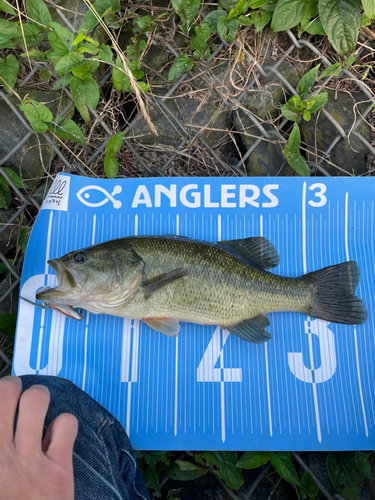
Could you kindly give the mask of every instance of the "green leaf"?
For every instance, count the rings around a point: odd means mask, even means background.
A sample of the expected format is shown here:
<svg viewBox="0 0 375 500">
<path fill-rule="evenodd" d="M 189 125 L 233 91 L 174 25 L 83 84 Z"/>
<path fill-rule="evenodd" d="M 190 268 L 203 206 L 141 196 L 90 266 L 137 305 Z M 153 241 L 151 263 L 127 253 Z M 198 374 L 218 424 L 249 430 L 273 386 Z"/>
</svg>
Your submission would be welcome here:
<svg viewBox="0 0 375 500">
<path fill-rule="evenodd" d="M 19 26 L 17 22 L 11 22 L 0 18 L 0 45 L 4 44 L 10 41 L 12 37 L 14 37 L 17 33 Z"/>
<path fill-rule="evenodd" d="M 290 110 L 289 108 L 289 104 L 287 103 L 282 105 L 281 105 L 280 109 L 284 117 L 291 121 L 295 121 L 299 119 L 300 114 Z"/>
<path fill-rule="evenodd" d="M 158 477 L 154 469 L 150 467 L 147 468 L 147 469 L 143 471 L 143 477 L 147 487 L 155 490 L 156 491 L 155 495 L 158 497 L 162 496 L 161 495 L 159 481 Z"/>
<path fill-rule="evenodd" d="M 80 65 L 84 58 L 84 54 L 74 51 L 61 57 L 59 61 L 56 63 L 55 68 L 57 74 L 62 74 L 67 73 L 73 69 Z"/>
<path fill-rule="evenodd" d="M 166 458 L 168 452 L 164 451 L 147 451 L 144 456 L 145 462 L 149 465 L 155 465 L 156 463 L 161 461 Z M 108 150 L 107 153 L 109 153 Z"/>
<path fill-rule="evenodd" d="M 5 274 L 5 277 L 9 276 L 10 272 L 8 268 L 3 261 L 0 261 L 0 274 Z M 10 264 L 13 264 L 14 260 L 15 259 L 7 259 Z"/>
<path fill-rule="evenodd" d="M 63 28 L 60 24 L 54 22 L 50 22 L 47 26 L 49 40 L 53 48 L 58 55 L 63 56 L 70 52 L 72 49 L 72 45 L 74 37 L 74 34 L 67 29 Z"/>
<path fill-rule="evenodd" d="M 364 14 L 361 14 L 360 27 L 362 27 L 371 25 L 371 19 Z"/>
<path fill-rule="evenodd" d="M 305 31 L 310 34 L 314 35 L 318 34 L 324 36 L 326 36 L 326 33 L 323 27 L 319 18 L 317 19 L 316 19 L 311 23 L 306 26 Z"/>
<path fill-rule="evenodd" d="M 295 158 L 288 157 L 287 160 L 288 164 L 301 176 L 310 176 L 310 173 L 306 164 L 303 158 L 299 155 Z M 295 484 L 297 483 L 292 483 Z"/>
<path fill-rule="evenodd" d="M 272 19 L 271 28 L 274 32 L 283 31 L 292 28 L 301 22 L 305 14 L 307 7 L 307 3 L 303 0 L 279 0 L 276 6 Z"/>
<path fill-rule="evenodd" d="M 26 52 L 22 54 L 21 53 L 21 57 L 26 58 L 28 57 L 36 59 L 40 61 L 44 61 L 49 57 L 50 53 L 49 51 L 45 52 L 40 51 L 35 49 L 31 49 L 33 50 L 29 50 L 26 54 Z"/>
<path fill-rule="evenodd" d="M 319 492 L 319 488 L 318 487 L 312 478 L 311 474 L 307 471 L 305 471 L 301 478 L 300 482 L 299 493 L 300 497 L 304 500 L 308 496 L 313 499 L 317 496 Z"/>
<path fill-rule="evenodd" d="M 241 16 L 243 15 L 239 16 L 239 21 L 240 25 L 249 26 L 253 24 L 253 22 L 251 18 L 247 16 Z"/>
<path fill-rule="evenodd" d="M 319 79 L 333 75 L 336 77 L 340 75 L 343 64 L 340 62 L 333 64 L 325 69 L 321 74 L 319 77 Z"/>
<path fill-rule="evenodd" d="M 263 29 L 268 23 L 272 17 L 272 13 L 264 10 L 260 8 L 259 12 L 252 12 L 251 14 L 251 18 L 254 24 L 257 33 Z"/>
<path fill-rule="evenodd" d="M 215 10 L 211 12 L 204 18 L 203 23 L 209 26 L 211 34 L 217 32 L 217 24 L 218 20 L 221 16 L 226 18 L 227 13 L 223 10 Z"/>
<path fill-rule="evenodd" d="M 121 148 L 123 144 L 123 137 L 124 133 L 122 132 L 111 137 L 108 141 L 106 147 L 106 152 L 109 154 L 116 154 Z"/>
<path fill-rule="evenodd" d="M 23 227 L 20 232 L 19 235 L 19 245 L 23 254 L 27 254 L 26 253 L 27 246 L 31 232 L 31 229 L 27 227 Z"/>
<path fill-rule="evenodd" d="M 152 16 L 148 15 L 140 17 L 134 19 L 133 22 L 133 29 L 134 33 L 137 33 L 143 31 L 152 31 L 152 27 L 151 24 L 153 23 L 154 19 Z"/>
<path fill-rule="evenodd" d="M 196 35 L 206 43 L 209 38 L 211 33 L 210 28 L 207 23 L 203 23 L 201 26 L 201 27 L 196 26 L 195 29 Z"/>
<path fill-rule="evenodd" d="M 199 471 L 202 476 L 204 474 L 204 470 L 201 467 L 194 463 L 177 459 L 175 462 L 177 464 L 181 471 Z"/>
<path fill-rule="evenodd" d="M 194 51 L 193 54 L 195 57 L 199 58 L 203 56 L 207 47 L 207 44 L 204 39 L 198 36 L 196 37 L 191 38 L 191 49 Z"/>
<path fill-rule="evenodd" d="M 248 6 L 248 4 L 246 0 L 240 0 L 235 6 L 235 7 L 230 10 L 228 15 L 228 19 L 230 19 L 236 16 L 238 17 L 239 16 L 247 12 Z"/>
<path fill-rule="evenodd" d="M 361 451 L 357 451 L 355 454 L 355 465 L 360 472 L 366 476 L 371 480 L 372 479 L 371 472 L 371 466 L 368 456 L 367 458 L 367 454 Z"/>
<path fill-rule="evenodd" d="M 145 82 L 141 81 L 137 81 L 137 83 L 140 88 L 143 92 L 148 92 L 150 89 L 150 85 Z M 129 88 L 133 91 L 134 89 L 131 87 Z"/>
<path fill-rule="evenodd" d="M 85 14 L 82 25 L 79 29 L 79 32 L 89 32 L 97 26 L 98 22 L 97 13 L 101 17 L 108 14 L 113 13 L 121 10 L 120 1 L 118 0 L 97 0 L 89 8 Z M 97 14 L 95 14 L 92 10 L 93 7 Z"/>
<path fill-rule="evenodd" d="M 46 25 L 52 21 L 50 13 L 44 1 L 45 0 L 26 0 L 26 7 L 27 13 L 31 20 L 33 20 L 44 25 Z"/>
<path fill-rule="evenodd" d="M 235 39 L 239 25 L 239 19 L 237 18 L 227 19 L 223 17 L 220 17 L 217 24 L 218 33 L 223 39 L 229 42 L 233 42 Z"/>
<path fill-rule="evenodd" d="M 224 8 L 225 9 L 229 12 L 230 10 L 234 9 L 236 5 L 238 2 L 238 0 L 220 0 L 219 5 L 219 6 Z"/>
<path fill-rule="evenodd" d="M 200 477 L 205 474 L 205 470 L 199 467 L 197 469 L 187 470 L 182 470 L 175 462 L 173 464 L 166 468 L 165 474 L 170 478 L 179 481 L 188 481 L 193 480 Z"/>
<path fill-rule="evenodd" d="M 224 480 L 227 485 L 234 490 L 238 490 L 241 486 L 243 482 L 242 474 L 240 469 L 236 467 L 237 461 L 237 452 L 203 452 L 202 455 L 206 462 L 209 467 L 215 466 L 219 471 L 216 471 L 216 475 Z M 215 470 L 212 471 L 215 473 Z"/>
<path fill-rule="evenodd" d="M 244 469 L 252 469 L 257 468 L 267 463 L 270 459 L 270 452 L 265 452 L 249 451 L 244 453 L 235 466 Z"/>
<path fill-rule="evenodd" d="M 312 87 L 315 82 L 317 78 L 317 74 L 320 66 L 320 64 L 319 64 L 313 68 L 302 77 L 297 86 L 296 91 L 301 94 L 302 99 L 304 99 L 308 96 L 310 88 Z"/>
<path fill-rule="evenodd" d="M 337 452 L 329 452 L 327 458 L 327 471 L 330 479 L 337 492 L 342 495 L 341 482 L 342 468 L 339 461 Z"/>
<path fill-rule="evenodd" d="M 0 10 L 4 12 L 12 15 L 16 15 L 16 12 L 11 6 L 4 2 L 4 0 L 0 0 Z"/>
<path fill-rule="evenodd" d="M 97 106 L 100 97 L 99 88 L 97 82 L 90 76 L 86 77 L 82 80 L 74 76 L 73 77 L 70 86 L 73 97 L 74 102 L 78 110 L 87 123 L 90 119 L 89 108 L 94 110 Z"/>
<path fill-rule="evenodd" d="M 98 68 L 100 64 L 98 61 L 85 60 L 83 63 L 76 67 L 71 70 L 73 74 L 74 75 L 79 78 L 83 80 L 87 77 L 91 76 L 91 74 L 94 70 Z"/>
<path fill-rule="evenodd" d="M 297 123 L 295 123 L 288 139 L 287 144 L 288 144 L 286 148 L 285 147 L 284 155 L 287 159 L 288 158 L 289 154 L 291 158 L 295 158 L 298 156 L 301 140 L 300 131 L 299 127 Z"/>
<path fill-rule="evenodd" d="M 13 55 L 9 54 L 6 59 L 6 61 L 0 58 L 0 85 L 3 85 L 5 89 L 9 94 L 13 88 L 16 82 L 19 69 L 17 58 Z"/>
<path fill-rule="evenodd" d="M 98 58 L 109 63 L 113 63 L 113 58 L 112 51 L 110 47 L 110 46 L 103 44 L 101 50 L 99 51 Z"/>
<path fill-rule="evenodd" d="M 375 4 L 374 0 L 362 0 L 362 3 L 364 10 L 365 15 L 370 19 L 374 18 L 375 16 Z"/>
<path fill-rule="evenodd" d="M 201 0 L 172 0 L 172 6 L 180 18 L 183 22 L 181 28 L 184 33 L 187 33 L 188 29 L 193 22 L 198 11 L 200 6 Z"/>
<path fill-rule="evenodd" d="M 345 66 L 348 67 L 349 67 L 354 63 L 355 59 L 355 55 L 353 53 L 345 62 Z"/>
<path fill-rule="evenodd" d="M 327 34 L 329 40 L 336 51 L 341 55 L 343 55 L 349 52 L 354 52 L 356 46 L 360 25 L 360 0 L 319 0 L 318 6 L 320 18 L 323 28 Z"/>
<path fill-rule="evenodd" d="M 9 186 L 9 184 L 3 176 L 0 176 L 0 207 L 6 209 L 10 204 L 12 200 L 11 193 Z"/>
<path fill-rule="evenodd" d="M 260 7 L 266 6 L 267 3 L 272 3 L 268 1 L 270 0 L 251 0 L 247 2 L 248 7 L 250 7 L 253 9 L 257 9 Z M 277 0 L 276 1 L 277 3 Z"/>
<path fill-rule="evenodd" d="M 174 79 L 179 77 L 186 72 L 187 72 L 193 68 L 194 64 L 193 62 L 189 60 L 189 58 L 188 54 L 184 54 L 176 58 L 169 72 L 168 77 L 168 82 L 169 82 Z"/>
<path fill-rule="evenodd" d="M 112 76 L 114 85 L 117 90 L 122 91 L 120 90 L 126 91 L 129 89 L 130 83 L 130 78 L 126 75 L 124 71 L 120 70 L 124 70 L 124 66 L 119 56 L 118 55 L 116 61 L 116 65 L 117 66 L 113 67 L 113 71 Z"/>
<path fill-rule="evenodd" d="M 310 97 L 306 102 L 307 106 L 307 108 L 311 114 L 314 113 L 324 106 L 328 99 L 328 94 L 326 91 L 315 96 Z"/>
<path fill-rule="evenodd" d="M 305 109 L 303 112 L 303 119 L 306 121 L 310 121 L 311 117 L 311 115 L 309 111 Z"/>
<path fill-rule="evenodd" d="M 13 337 L 15 336 L 16 325 L 17 319 L 17 313 L 10 313 L 6 314 L 0 314 L 0 329 L 4 334 L 8 336 Z"/>
<path fill-rule="evenodd" d="M 57 127 L 53 124 L 49 124 L 49 129 L 59 137 L 59 138 L 72 140 L 78 143 L 83 147 L 84 145 L 84 140 L 85 136 L 83 132 L 77 124 L 72 120 L 68 118 L 58 117 L 56 120 Z"/>
<path fill-rule="evenodd" d="M 26 189 L 27 187 L 23 182 L 19 176 L 15 171 L 8 167 L 3 167 L 3 169 L 7 174 L 13 182 L 17 188 L 22 189 Z"/>
<path fill-rule="evenodd" d="M 23 25 L 23 34 L 20 26 L 19 25 L 15 38 L 14 36 L 14 41 L 20 45 L 24 47 L 25 43 L 29 47 L 37 44 L 44 40 L 44 34 L 43 27 L 35 23 L 27 23 Z"/>
<path fill-rule="evenodd" d="M 115 156 L 108 154 L 107 154 L 104 159 L 104 168 L 106 176 L 110 179 L 114 179 L 118 175 L 119 167 L 118 162 Z"/>
<path fill-rule="evenodd" d="M 48 122 L 51 122 L 53 118 L 51 111 L 43 104 L 34 100 L 23 100 L 21 105 L 19 107 L 25 114 L 29 121 L 33 129 L 37 132 L 42 133 L 48 131 Z"/>
<path fill-rule="evenodd" d="M 292 458 L 290 452 L 280 452 L 276 453 L 271 453 L 270 459 L 273 466 L 282 478 L 293 484 L 299 486 L 300 482 L 298 474 L 292 462 Z M 303 162 L 306 168 L 307 173 L 308 172 L 307 165 Z M 305 173 L 299 175 L 310 175 Z"/>
</svg>

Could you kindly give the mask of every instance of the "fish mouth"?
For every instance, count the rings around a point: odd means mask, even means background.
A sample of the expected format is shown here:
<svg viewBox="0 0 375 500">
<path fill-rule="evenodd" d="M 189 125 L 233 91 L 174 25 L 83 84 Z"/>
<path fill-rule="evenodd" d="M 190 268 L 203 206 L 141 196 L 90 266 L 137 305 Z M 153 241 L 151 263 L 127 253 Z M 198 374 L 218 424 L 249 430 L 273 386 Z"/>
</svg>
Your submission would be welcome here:
<svg viewBox="0 0 375 500">
<path fill-rule="evenodd" d="M 61 304 L 68 304 L 75 292 L 80 291 L 80 287 L 77 285 L 77 281 L 72 274 L 62 262 L 58 259 L 52 259 L 47 262 L 52 268 L 56 275 L 58 286 L 51 289 L 44 289 L 36 294 L 36 299 L 45 302 L 57 302 Z"/>
</svg>

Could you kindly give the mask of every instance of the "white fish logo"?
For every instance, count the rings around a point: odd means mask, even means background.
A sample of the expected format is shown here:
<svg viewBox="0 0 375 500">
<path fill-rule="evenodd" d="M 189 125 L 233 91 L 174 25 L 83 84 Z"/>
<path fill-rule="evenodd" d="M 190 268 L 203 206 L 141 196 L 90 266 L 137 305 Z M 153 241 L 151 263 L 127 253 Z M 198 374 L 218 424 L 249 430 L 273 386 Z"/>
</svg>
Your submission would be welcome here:
<svg viewBox="0 0 375 500">
<path fill-rule="evenodd" d="M 122 187 L 119 185 L 114 186 L 113 192 L 110 194 L 103 188 L 99 186 L 91 185 L 83 188 L 78 191 L 77 194 L 78 199 L 84 204 L 90 207 L 99 207 L 110 201 L 112 202 L 115 209 L 119 209 L 122 205 L 121 201 L 114 199 L 114 196 L 122 192 Z M 94 203 L 87 201 L 90 197 L 89 191 L 93 190 L 100 191 L 106 196 L 102 201 Z"/>
</svg>

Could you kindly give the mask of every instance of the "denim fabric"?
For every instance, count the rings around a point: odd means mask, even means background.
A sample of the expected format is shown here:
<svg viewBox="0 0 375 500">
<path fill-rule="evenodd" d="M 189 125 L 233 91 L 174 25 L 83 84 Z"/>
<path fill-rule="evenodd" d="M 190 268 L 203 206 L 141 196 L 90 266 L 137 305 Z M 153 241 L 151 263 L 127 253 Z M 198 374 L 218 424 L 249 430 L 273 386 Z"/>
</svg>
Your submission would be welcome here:
<svg viewBox="0 0 375 500">
<path fill-rule="evenodd" d="M 141 474 L 137 468 L 135 456 L 129 440 L 121 424 L 105 409 L 70 381 L 57 377 L 37 375 L 26 375 L 21 377 L 24 391 L 35 384 L 42 384 L 49 388 L 51 400 L 44 426 L 44 433 L 52 421 L 61 413 L 71 413 L 77 417 L 79 425 L 78 435 L 74 445 L 73 458 L 75 493 L 75 500 L 149 500 L 149 495 Z"/>
</svg>

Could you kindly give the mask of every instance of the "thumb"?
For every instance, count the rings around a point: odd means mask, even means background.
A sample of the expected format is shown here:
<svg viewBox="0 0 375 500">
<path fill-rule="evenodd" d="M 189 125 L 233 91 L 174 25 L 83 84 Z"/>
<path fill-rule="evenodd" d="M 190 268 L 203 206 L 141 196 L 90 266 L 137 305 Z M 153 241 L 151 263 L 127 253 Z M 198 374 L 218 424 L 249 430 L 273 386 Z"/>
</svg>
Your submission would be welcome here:
<svg viewBox="0 0 375 500">
<path fill-rule="evenodd" d="M 78 422 L 76 417 L 67 413 L 65 413 L 58 416 L 50 425 L 43 440 L 42 447 L 46 456 L 59 465 L 65 467 L 70 467 L 72 463 L 73 447 L 78 431 Z"/>
</svg>

